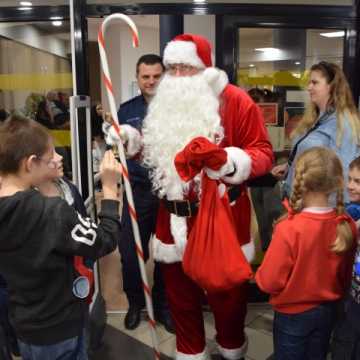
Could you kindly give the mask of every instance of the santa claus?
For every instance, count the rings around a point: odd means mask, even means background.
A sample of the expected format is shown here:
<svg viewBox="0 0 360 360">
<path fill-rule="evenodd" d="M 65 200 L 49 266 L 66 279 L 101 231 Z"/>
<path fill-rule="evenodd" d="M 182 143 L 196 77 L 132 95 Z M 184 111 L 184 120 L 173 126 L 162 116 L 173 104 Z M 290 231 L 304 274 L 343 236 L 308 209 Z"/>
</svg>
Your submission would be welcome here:
<svg viewBox="0 0 360 360">
<path fill-rule="evenodd" d="M 250 239 L 250 205 L 245 184 L 247 179 L 263 175 L 271 169 L 273 158 L 272 148 L 268 138 L 261 112 L 248 95 L 241 89 L 228 83 L 228 78 L 224 72 L 212 66 L 211 47 L 209 42 L 199 35 L 184 34 L 178 36 L 165 47 L 163 60 L 167 70 L 150 104 L 142 129 L 142 154 L 144 163 L 151 169 L 150 174 L 154 190 L 162 200 L 159 211 L 153 245 L 154 258 L 161 263 L 170 308 L 176 331 L 176 360 L 197 360 L 210 359 L 206 347 L 202 307 L 205 297 L 214 315 L 217 334 L 216 339 L 221 356 L 225 359 L 235 360 L 244 358 L 247 348 L 247 340 L 244 329 L 247 301 L 247 282 L 224 292 L 206 293 L 183 272 L 182 260 L 189 232 L 195 219 L 199 198 L 207 194 L 200 194 L 199 178 L 186 183 L 179 177 L 174 164 L 175 155 L 186 146 L 193 138 L 202 136 L 224 148 L 227 154 L 227 162 L 217 171 L 204 169 L 210 178 L 220 180 L 231 188 L 229 195 L 238 239 L 249 262 L 255 250 Z M 133 129 L 128 133 L 125 128 L 129 148 L 136 152 L 139 138 L 138 134 L 133 136 Z"/>
</svg>

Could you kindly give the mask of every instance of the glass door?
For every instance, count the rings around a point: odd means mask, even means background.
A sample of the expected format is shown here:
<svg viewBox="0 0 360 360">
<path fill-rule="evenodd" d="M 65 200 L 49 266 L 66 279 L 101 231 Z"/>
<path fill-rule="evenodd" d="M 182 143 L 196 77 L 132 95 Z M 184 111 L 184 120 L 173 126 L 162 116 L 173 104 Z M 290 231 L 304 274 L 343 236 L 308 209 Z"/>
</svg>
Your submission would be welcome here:
<svg viewBox="0 0 360 360">
<path fill-rule="evenodd" d="M 320 29 L 307 29 L 256 27 L 240 27 L 237 32 L 238 40 L 238 47 L 235 72 L 236 84 L 246 90 L 263 112 L 265 124 L 274 149 L 277 164 L 286 162 L 289 154 L 290 146 L 289 136 L 303 114 L 308 97 L 307 91 L 308 69 L 314 64 L 322 60 L 334 63 L 342 67 L 344 56 L 344 41 L 345 31 L 341 29 L 324 30 Z M 252 233 L 257 245 L 257 257 L 254 265 L 255 269 L 260 263 L 271 239 L 273 223 L 279 216 L 282 210 L 279 185 L 274 188 L 254 188 L 250 189 L 254 212 L 252 217 L 253 221 Z"/>
<path fill-rule="evenodd" d="M 49 129 L 54 138 L 57 151 L 64 156 L 64 168 L 67 176 L 71 176 L 69 113 L 69 98 L 72 94 L 72 68 L 69 55 L 70 51 L 70 29 L 69 22 L 59 18 L 46 21 L 0 23 L 0 121 L 12 114 L 18 113 L 38 121 Z"/>
</svg>

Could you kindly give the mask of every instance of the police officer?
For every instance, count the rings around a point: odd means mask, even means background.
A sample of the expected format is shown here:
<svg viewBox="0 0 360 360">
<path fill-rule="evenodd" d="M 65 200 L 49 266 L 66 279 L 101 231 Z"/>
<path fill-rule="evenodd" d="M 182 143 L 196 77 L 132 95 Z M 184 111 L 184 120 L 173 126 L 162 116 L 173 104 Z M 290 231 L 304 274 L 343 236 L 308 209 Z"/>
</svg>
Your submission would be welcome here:
<svg viewBox="0 0 360 360">
<path fill-rule="evenodd" d="M 124 320 L 126 329 L 134 329 L 140 324 L 140 314 L 145 305 L 142 282 L 136 252 L 128 205 L 125 197 L 122 218 L 122 235 L 119 241 L 119 250 L 121 255 L 123 282 L 123 288 L 129 303 L 129 308 Z M 142 123 L 146 113 L 148 104 L 156 90 L 156 86 L 160 80 L 164 70 L 161 57 L 154 54 L 147 54 L 140 57 L 136 66 L 136 73 L 137 81 L 141 94 L 120 105 L 118 116 L 121 125 L 130 125 L 141 131 Z M 128 167 L 133 193 L 140 233 L 145 259 L 149 257 L 149 242 L 151 235 L 155 231 L 156 217 L 158 206 L 158 199 L 151 191 L 151 184 L 148 176 L 148 172 L 137 160 L 128 159 Z M 155 261 L 154 274 L 154 284 L 152 290 L 155 318 L 160 323 L 170 332 L 174 332 L 165 296 L 165 292 L 159 264 Z"/>
</svg>

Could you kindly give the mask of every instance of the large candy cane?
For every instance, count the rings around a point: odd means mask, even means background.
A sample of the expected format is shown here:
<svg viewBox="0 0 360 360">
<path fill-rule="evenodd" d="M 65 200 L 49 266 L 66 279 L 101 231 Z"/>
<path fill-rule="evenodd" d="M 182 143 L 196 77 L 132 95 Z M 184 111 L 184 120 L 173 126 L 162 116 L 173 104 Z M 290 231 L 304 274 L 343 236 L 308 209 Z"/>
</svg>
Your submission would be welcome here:
<svg viewBox="0 0 360 360">
<path fill-rule="evenodd" d="M 134 236 L 136 248 L 141 274 L 147 309 L 149 317 L 149 323 L 152 336 L 152 340 L 155 356 L 156 359 L 160 359 L 160 353 L 158 347 L 158 343 L 155 326 L 154 314 L 150 290 L 145 269 L 144 256 L 142 248 L 136 212 L 134 204 L 131 186 L 129 181 L 129 177 L 124 149 L 122 141 L 120 140 L 121 128 L 119 124 L 116 106 L 106 53 L 104 37 L 106 29 L 113 20 L 121 20 L 126 22 L 132 31 L 133 43 L 134 48 L 138 46 L 138 32 L 135 24 L 128 16 L 121 14 L 112 14 L 104 20 L 99 30 L 98 37 L 99 48 L 103 74 L 103 79 L 107 92 L 111 113 L 113 120 L 112 126 L 113 126 L 119 138 L 117 145 L 121 163 L 123 168 L 123 172 L 125 188 L 127 198 Z"/>
</svg>

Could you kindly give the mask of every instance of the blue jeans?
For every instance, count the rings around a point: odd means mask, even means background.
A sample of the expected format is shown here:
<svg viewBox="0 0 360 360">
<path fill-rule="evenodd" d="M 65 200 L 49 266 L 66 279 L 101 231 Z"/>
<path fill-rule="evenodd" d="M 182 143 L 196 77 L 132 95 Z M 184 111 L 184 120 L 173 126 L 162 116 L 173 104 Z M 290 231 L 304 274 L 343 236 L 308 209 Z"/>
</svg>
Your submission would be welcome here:
<svg viewBox="0 0 360 360">
<path fill-rule="evenodd" d="M 314 308 L 304 312 L 296 314 L 287 314 L 275 312 L 273 328 L 274 351 L 276 360 L 325 360 L 328 351 L 331 334 L 336 320 L 337 312 L 337 306 L 338 302 L 328 302 L 320 305 Z"/>
<path fill-rule="evenodd" d="M 88 358 L 86 350 L 84 333 L 80 336 L 74 337 L 58 343 L 50 345 L 41 345 L 43 346 L 27 344 L 19 340 L 19 346 L 21 355 L 23 360 L 88 360 Z"/>
</svg>

